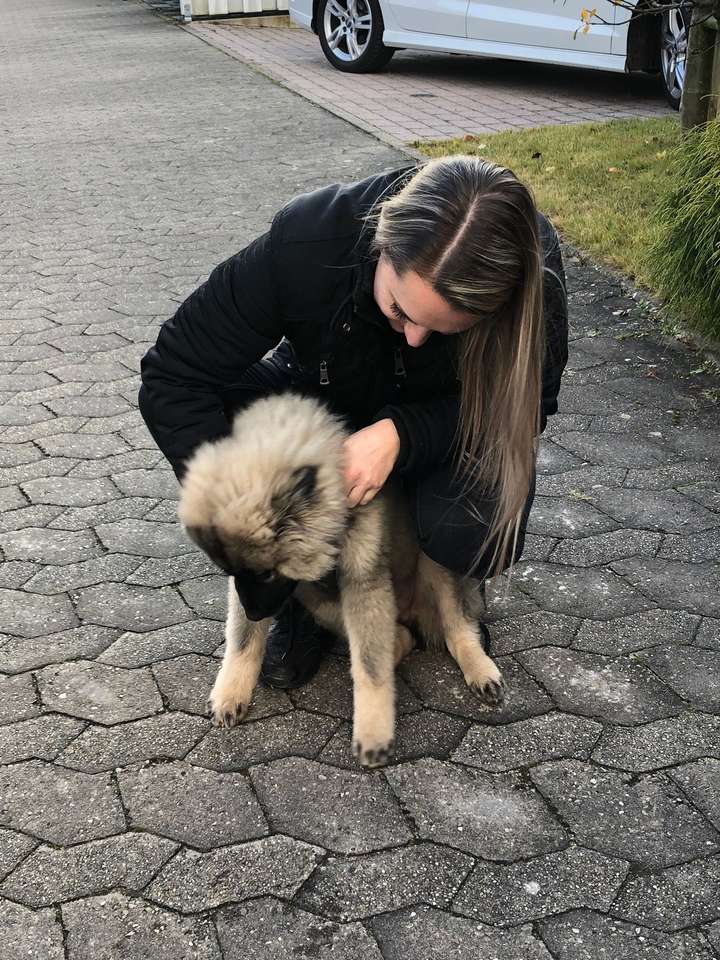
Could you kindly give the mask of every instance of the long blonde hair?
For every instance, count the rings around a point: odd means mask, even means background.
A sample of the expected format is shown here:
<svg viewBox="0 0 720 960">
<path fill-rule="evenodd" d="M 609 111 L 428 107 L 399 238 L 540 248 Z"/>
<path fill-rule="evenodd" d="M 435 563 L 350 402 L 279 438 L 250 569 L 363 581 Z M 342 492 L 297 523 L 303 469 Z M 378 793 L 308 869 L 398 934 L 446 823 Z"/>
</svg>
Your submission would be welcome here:
<svg viewBox="0 0 720 960">
<path fill-rule="evenodd" d="M 533 476 L 541 409 L 541 382 L 545 341 L 543 317 L 543 264 L 535 205 L 529 189 L 508 169 L 477 157 L 460 155 L 440 158 L 426 163 L 397 194 L 383 201 L 375 216 L 374 250 L 384 255 L 400 276 L 410 269 L 424 279 L 453 307 L 476 316 L 478 321 L 459 337 L 460 415 L 456 440 L 457 468 L 464 481 L 464 492 L 472 503 L 473 493 L 494 498 L 496 505 L 483 555 L 491 550 L 488 566 L 493 574 L 500 572 L 514 556 L 522 513 Z"/>
</svg>

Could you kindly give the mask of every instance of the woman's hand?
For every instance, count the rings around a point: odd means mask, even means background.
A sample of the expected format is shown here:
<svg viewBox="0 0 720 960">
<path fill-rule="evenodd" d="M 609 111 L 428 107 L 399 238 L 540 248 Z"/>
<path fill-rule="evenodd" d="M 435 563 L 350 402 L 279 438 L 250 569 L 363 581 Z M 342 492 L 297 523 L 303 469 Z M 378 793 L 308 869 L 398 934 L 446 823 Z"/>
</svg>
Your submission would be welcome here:
<svg viewBox="0 0 720 960">
<path fill-rule="evenodd" d="M 395 464 L 400 451 L 400 438 L 393 422 L 389 419 L 383 419 L 351 435 L 345 442 L 344 448 L 345 452 L 344 473 L 346 493 L 351 507 L 369 503 L 384 485 Z"/>
</svg>

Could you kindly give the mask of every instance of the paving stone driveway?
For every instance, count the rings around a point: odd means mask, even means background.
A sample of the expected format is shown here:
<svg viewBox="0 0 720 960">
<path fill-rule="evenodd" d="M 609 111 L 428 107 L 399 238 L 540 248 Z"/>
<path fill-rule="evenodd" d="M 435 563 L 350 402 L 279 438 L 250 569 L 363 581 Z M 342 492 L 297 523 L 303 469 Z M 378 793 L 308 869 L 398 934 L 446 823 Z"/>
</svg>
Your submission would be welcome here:
<svg viewBox="0 0 720 960">
<path fill-rule="evenodd" d="M 397 52 L 386 71 L 369 75 L 346 74 L 333 69 L 323 56 L 317 37 L 305 29 L 276 27 L 252 28 L 246 20 L 232 19 L 217 21 L 195 21 L 185 29 L 271 77 L 288 88 L 386 141 L 398 144 L 507 129 L 628 118 L 671 115 L 656 78 L 550 66 L 413 51 Z"/>
<path fill-rule="evenodd" d="M 711 378 L 693 371 L 698 360 L 647 335 L 641 307 L 618 282 L 569 254 L 573 344 L 561 404 L 543 443 L 532 533 L 507 602 L 492 602 L 492 640 L 511 692 L 503 712 L 483 715 L 449 659 L 416 652 L 400 669 L 398 759 L 383 772 L 360 773 L 349 759 L 350 693 L 346 662 L 335 655 L 312 684 L 292 694 L 259 691 L 250 722 L 231 732 L 214 731 L 203 713 L 221 639 L 222 581 L 177 530 L 174 479 L 154 448 L 135 409 L 138 362 L 161 322 L 214 265 L 260 230 L 283 198 L 333 177 L 349 179 L 397 162 L 398 154 L 130 2 L 48 0 L 42 5 L 5 2 L 0 70 L 0 179 L 4 203 L 0 218 L 0 503 L 0 955 L 5 960 L 154 960 L 280 958 L 519 960 L 709 960 L 720 955 L 720 486 L 720 434 Z"/>
</svg>

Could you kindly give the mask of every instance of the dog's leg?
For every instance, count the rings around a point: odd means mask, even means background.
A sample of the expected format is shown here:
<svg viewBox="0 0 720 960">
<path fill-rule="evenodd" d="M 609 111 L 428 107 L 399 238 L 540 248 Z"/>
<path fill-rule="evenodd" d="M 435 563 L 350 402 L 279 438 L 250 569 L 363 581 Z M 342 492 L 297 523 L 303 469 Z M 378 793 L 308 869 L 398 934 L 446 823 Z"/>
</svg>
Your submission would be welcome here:
<svg viewBox="0 0 720 960">
<path fill-rule="evenodd" d="M 454 575 L 422 554 L 419 565 L 420 589 L 432 591 L 447 648 L 462 670 L 466 683 L 488 709 L 500 707 L 504 698 L 504 684 L 499 668 L 483 649 L 477 626 L 465 613 L 462 606 L 460 585 Z"/>
<path fill-rule="evenodd" d="M 225 630 L 226 645 L 222 664 L 210 695 L 209 705 L 214 725 L 222 727 L 233 727 L 244 718 L 248 711 L 260 672 L 270 620 L 252 622 L 248 620 L 239 601 L 232 578 L 228 579 L 228 613 Z"/>
<path fill-rule="evenodd" d="M 394 743 L 395 713 L 394 666 L 396 643 L 396 607 L 389 574 L 387 578 L 379 577 L 371 582 L 358 583 L 346 582 L 341 585 L 342 610 L 350 647 L 352 676 L 354 685 L 353 754 L 364 767 L 377 767 L 387 762 Z"/>
<path fill-rule="evenodd" d="M 404 624 L 396 623 L 396 630 L 394 652 L 394 663 L 396 667 L 411 651 L 415 645 L 415 641 L 411 632 Z"/>
</svg>

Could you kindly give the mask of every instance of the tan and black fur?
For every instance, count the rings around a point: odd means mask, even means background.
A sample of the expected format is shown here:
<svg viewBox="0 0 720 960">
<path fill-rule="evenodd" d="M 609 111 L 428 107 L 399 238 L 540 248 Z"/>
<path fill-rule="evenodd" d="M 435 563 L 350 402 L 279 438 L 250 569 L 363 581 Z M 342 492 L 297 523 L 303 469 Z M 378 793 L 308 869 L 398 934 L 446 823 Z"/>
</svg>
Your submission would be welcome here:
<svg viewBox="0 0 720 960">
<path fill-rule="evenodd" d="M 420 552 L 403 498 L 390 484 L 368 505 L 349 510 L 344 493 L 342 474 L 343 443 L 347 434 L 339 422 L 315 400 L 288 394 L 258 400 L 236 417 L 230 437 L 203 445 L 191 459 L 182 486 L 179 515 L 189 534 L 223 570 L 229 573 L 225 656 L 209 699 L 215 725 L 232 727 L 246 715 L 259 675 L 271 616 L 262 617 L 262 606 L 254 610 L 253 590 L 291 590 L 319 623 L 348 639 L 354 690 L 353 753 L 364 767 L 386 763 L 393 745 L 395 724 L 394 667 L 413 648 L 413 630 L 421 634 L 429 644 L 446 645 L 473 690 L 489 709 L 502 703 L 503 683 L 498 668 L 482 649 L 478 627 L 467 611 L 468 585 Z M 406 623 L 398 624 L 394 585 L 415 578 L 414 607 Z M 233 580 L 249 584 L 244 610 Z"/>
</svg>

